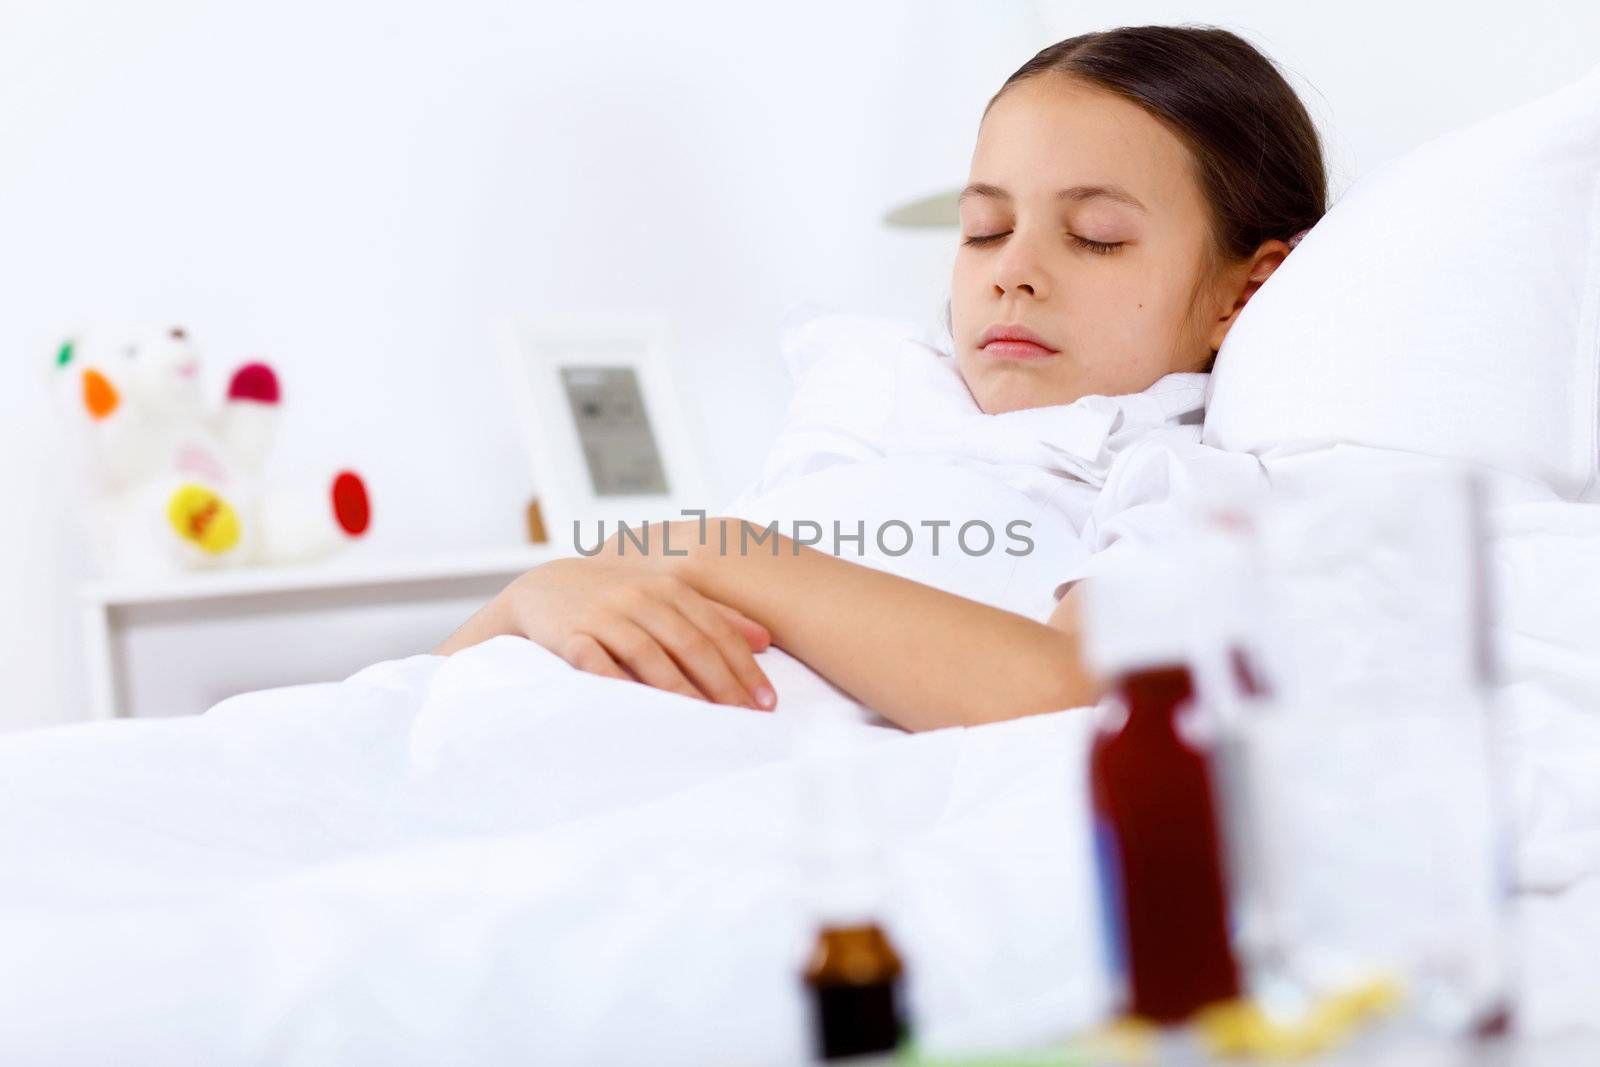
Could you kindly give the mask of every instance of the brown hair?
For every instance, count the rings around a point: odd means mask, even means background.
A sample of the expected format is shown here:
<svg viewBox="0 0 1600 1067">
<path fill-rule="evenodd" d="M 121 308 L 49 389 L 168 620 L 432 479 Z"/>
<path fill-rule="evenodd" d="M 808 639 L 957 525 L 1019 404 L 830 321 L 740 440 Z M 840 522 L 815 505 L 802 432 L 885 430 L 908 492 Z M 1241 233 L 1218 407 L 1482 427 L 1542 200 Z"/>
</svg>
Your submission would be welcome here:
<svg viewBox="0 0 1600 1067">
<path fill-rule="evenodd" d="M 1301 101 L 1272 61 L 1238 35 L 1212 26 L 1145 26 L 1120 28 L 1076 36 L 1045 48 L 1009 77 L 988 106 L 1018 82 L 1046 73 L 1067 74 L 1129 99 L 1175 132 L 1190 147 L 1211 209 L 1216 250 L 1227 259 L 1238 261 L 1252 253 L 1264 240 L 1286 239 L 1316 223 L 1326 211 L 1327 183 L 1320 136 Z"/>
</svg>

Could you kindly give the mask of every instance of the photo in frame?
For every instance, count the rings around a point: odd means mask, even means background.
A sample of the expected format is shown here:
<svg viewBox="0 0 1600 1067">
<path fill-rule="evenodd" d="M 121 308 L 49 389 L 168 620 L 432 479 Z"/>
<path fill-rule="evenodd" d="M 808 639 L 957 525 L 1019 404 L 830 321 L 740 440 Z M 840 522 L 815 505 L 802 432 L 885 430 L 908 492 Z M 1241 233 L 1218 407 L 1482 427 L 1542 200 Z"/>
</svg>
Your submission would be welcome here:
<svg viewBox="0 0 1600 1067">
<path fill-rule="evenodd" d="M 520 321 L 506 316 L 495 321 L 494 331 L 505 383 L 531 464 L 540 508 L 553 546 L 562 552 L 592 548 L 600 539 L 601 522 L 608 537 L 624 522 L 637 529 L 642 523 L 683 518 L 681 510 L 708 507 L 706 459 L 690 431 L 690 421 L 675 387 L 667 329 L 657 320 L 634 316 L 606 316 L 603 325 Z"/>
</svg>

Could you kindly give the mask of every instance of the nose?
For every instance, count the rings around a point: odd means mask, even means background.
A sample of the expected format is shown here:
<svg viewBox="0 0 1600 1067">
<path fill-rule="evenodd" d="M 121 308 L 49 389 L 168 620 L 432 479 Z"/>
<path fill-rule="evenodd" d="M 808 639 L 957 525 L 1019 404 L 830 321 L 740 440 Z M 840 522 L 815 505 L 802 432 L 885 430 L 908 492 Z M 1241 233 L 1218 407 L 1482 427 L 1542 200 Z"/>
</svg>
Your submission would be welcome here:
<svg viewBox="0 0 1600 1067">
<path fill-rule="evenodd" d="M 1051 287 L 1048 274 L 1032 240 L 1015 231 L 995 262 L 993 284 L 994 294 L 998 299 L 1010 295 L 1022 295 L 1041 301 L 1049 296 Z"/>
</svg>

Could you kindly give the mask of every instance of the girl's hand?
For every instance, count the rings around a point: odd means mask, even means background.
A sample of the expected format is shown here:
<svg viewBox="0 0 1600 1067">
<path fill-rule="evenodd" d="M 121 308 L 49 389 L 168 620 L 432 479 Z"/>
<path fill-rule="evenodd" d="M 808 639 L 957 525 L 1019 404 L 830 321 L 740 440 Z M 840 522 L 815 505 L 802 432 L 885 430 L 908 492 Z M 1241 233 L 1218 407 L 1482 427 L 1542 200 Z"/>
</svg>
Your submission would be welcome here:
<svg viewBox="0 0 1600 1067">
<path fill-rule="evenodd" d="M 523 634 L 582 671 L 622 679 L 634 679 L 653 687 L 717 703 L 771 711 L 776 702 L 775 692 L 753 656 L 771 645 L 766 628 L 729 607 L 709 599 L 664 569 L 599 556 L 553 560 L 515 579 L 486 610 L 499 614 L 497 632 Z"/>
</svg>

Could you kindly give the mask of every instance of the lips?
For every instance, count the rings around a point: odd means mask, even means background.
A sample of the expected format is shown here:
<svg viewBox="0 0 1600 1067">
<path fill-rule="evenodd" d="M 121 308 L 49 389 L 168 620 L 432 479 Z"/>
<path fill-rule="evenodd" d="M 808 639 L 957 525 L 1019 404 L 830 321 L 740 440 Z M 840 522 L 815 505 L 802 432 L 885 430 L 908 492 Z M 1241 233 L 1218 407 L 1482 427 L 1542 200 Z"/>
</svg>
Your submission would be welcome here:
<svg viewBox="0 0 1600 1067">
<path fill-rule="evenodd" d="M 1051 346 L 1033 331 L 1016 324 L 996 324 L 984 331 L 979 340 L 979 351 L 988 358 L 999 359 L 1031 360 L 1048 358 L 1059 354 L 1059 350 Z"/>
</svg>

